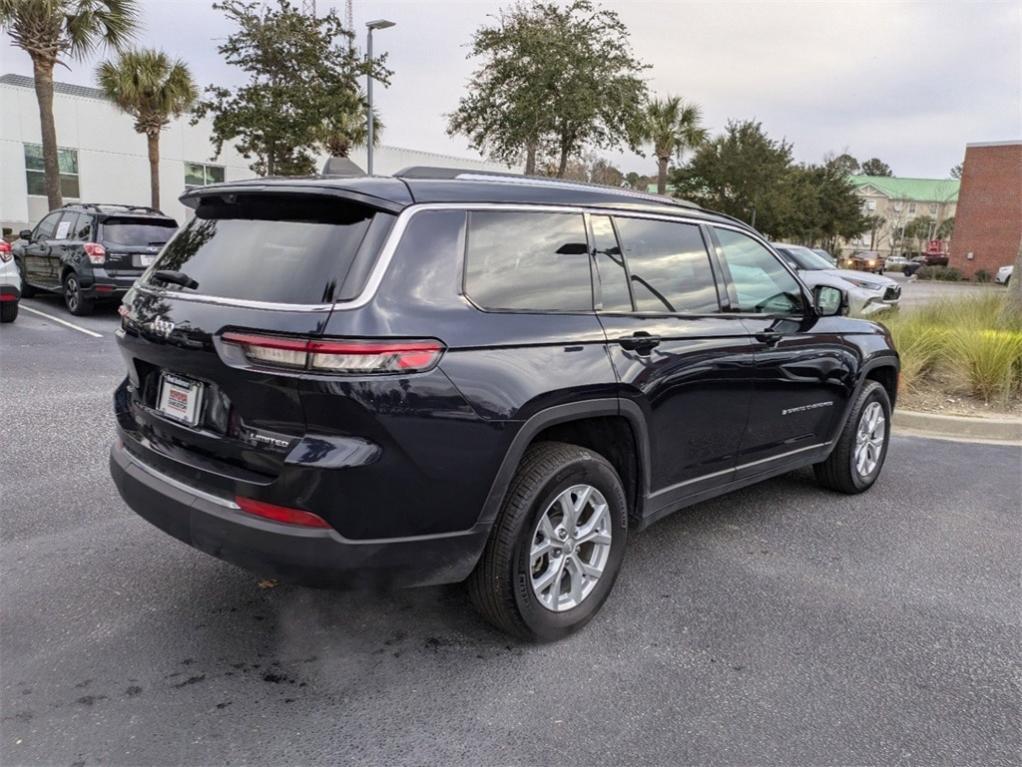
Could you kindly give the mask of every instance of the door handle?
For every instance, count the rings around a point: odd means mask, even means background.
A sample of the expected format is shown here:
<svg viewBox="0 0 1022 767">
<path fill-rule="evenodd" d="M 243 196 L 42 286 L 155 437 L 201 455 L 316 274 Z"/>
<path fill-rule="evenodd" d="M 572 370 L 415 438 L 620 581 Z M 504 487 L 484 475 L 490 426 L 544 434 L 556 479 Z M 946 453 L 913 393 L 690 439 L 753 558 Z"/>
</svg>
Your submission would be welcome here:
<svg viewBox="0 0 1022 767">
<path fill-rule="evenodd" d="M 765 331 L 755 334 L 755 339 L 769 346 L 775 345 L 782 339 L 782 333 L 775 331 Z"/>
<path fill-rule="evenodd" d="M 642 331 L 638 331 L 629 336 L 617 339 L 617 343 L 623 348 L 630 351 L 637 351 L 641 354 L 646 354 L 661 343 L 661 338 Z"/>
</svg>

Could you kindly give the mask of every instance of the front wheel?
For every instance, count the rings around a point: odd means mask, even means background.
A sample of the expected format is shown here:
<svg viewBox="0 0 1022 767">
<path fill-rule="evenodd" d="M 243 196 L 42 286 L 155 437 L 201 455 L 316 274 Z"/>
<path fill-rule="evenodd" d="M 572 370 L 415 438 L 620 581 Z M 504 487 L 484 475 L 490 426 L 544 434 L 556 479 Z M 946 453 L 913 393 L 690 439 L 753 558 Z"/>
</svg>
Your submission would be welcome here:
<svg viewBox="0 0 1022 767">
<path fill-rule="evenodd" d="M 586 448 L 548 441 L 531 446 L 521 461 L 482 556 L 468 582 L 469 595 L 476 608 L 491 624 L 522 639 L 548 641 L 562 638 L 581 628 L 596 614 L 611 591 L 623 560 L 628 530 L 627 506 L 623 486 L 613 466 L 602 456 Z"/>
<path fill-rule="evenodd" d="M 87 298 L 83 295 L 81 286 L 77 276 L 74 272 L 69 272 L 64 279 L 64 297 L 67 308 L 72 315 L 79 316 L 87 316 L 92 314 L 94 309 L 94 304 L 91 298 Z"/>
<path fill-rule="evenodd" d="M 865 492 L 874 484 L 880 473 L 886 457 L 890 435 L 891 409 L 889 395 L 879 382 L 870 380 L 866 383 L 855 402 L 835 447 L 827 460 L 814 466 L 816 478 L 824 487 L 850 494 Z"/>
</svg>

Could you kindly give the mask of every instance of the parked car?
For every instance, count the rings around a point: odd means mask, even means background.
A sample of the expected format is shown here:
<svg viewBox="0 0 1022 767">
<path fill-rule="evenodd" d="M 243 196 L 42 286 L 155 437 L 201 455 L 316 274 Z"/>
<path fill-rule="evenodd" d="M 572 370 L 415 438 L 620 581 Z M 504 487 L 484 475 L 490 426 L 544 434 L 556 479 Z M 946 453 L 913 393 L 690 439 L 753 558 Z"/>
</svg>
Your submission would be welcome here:
<svg viewBox="0 0 1022 767">
<path fill-rule="evenodd" d="M 915 259 L 923 265 L 930 266 L 947 266 L 949 263 L 949 259 L 947 253 L 923 253 Z"/>
<path fill-rule="evenodd" d="M 832 286 L 807 287 L 756 231 L 734 219 L 681 202 L 621 189 L 411 168 L 396 178 L 264 179 L 194 188 L 181 199 L 196 212 L 124 298 L 118 342 L 128 370 L 113 399 L 118 433 L 110 454 L 110 471 L 122 497 L 142 518 L 202 551 L 270 577 L 322 584 L 418 585 L 468 581 L 469 596 L 484 617 L 507 632 L 530 639 L 559 639 L 583 626 L 607 599 L 621 566 L 629 533 L 693 503 L 811 464 L 823 486 L 857 494 L 873 486 L 884 463 L 900 364 L 889 334 L 880 324 L 842 316 L 847 296 Z"/>
<path fill-rule="evenodd" d="M 22 277 L 24 295 L 30 296 L 39 291 L 62 292 L 68 311 L 77 316 L 92 314 L 96 300 L 119 298 L 123 296 L 146 267 L 152 263 L 160 249 L 177 229 L 177 222 L 159 211 L 147 207 L 107 204 L 68 204 L 48 214 L 31 230 L 22 231 L 13 251 Z"/>
<path fill-rule="evenodd" d="M 1014 267 L 1012 264 L 999 268 L 994 278 L 994 282 L 1001 284 L 1008 285 L 1012 277 Z"/>
<path fill-rule="evenodd" d="M 14 322 L 18 315 L 22 286 L 20 276 L 13 258 L 12 248 L 6 240 L 0 239 L 0 322 L 7 323 Z"/>
<path fill-rule="evenodd" d="M 850 256 L 843 258 L 840 262 L 840 266 L 847 270 L 862 271 L 883 274 L 885 267 L 885 257 L 877 251 L 856 251 Z"/>
<path fill-rule="evenodd" d="M 868 275 L 857 271 L 833 268 L 825 259 L 806 247 L 784 243 L 773 243 L 773 246 L 808 286 L 829 285 L 845 291 L 849 298 L 849 309 L 852 314 L 867 316 L 879 311 L 897 308 L 901 297 L 901 287 L 895 280 L 881 275 Z"/>
<path fill-rule="evenodd" d="M 822 249 L 813 248 L 812 251 L 818 255 L 822 257 L 829 262 L 832 266 L 837 267 L 838 264 L 837 259 L 826 250 Z"/>
</svg>

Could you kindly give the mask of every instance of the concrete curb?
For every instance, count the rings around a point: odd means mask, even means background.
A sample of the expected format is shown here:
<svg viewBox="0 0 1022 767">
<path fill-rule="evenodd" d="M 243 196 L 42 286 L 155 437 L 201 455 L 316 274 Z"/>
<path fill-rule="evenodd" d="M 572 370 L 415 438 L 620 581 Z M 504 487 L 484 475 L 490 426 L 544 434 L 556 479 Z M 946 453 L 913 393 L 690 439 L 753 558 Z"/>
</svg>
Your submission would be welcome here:
<svg viewBox="0 0 1022 767">
<path fill-rule="evenodd" d="M 1007 417 L 995 418 L 955 416 L 897 409 L 894 414 L 893 423 L 895 430 L 962 440 L 988 440 L 1022 444 L 1022 418 Z"/>
</svg>

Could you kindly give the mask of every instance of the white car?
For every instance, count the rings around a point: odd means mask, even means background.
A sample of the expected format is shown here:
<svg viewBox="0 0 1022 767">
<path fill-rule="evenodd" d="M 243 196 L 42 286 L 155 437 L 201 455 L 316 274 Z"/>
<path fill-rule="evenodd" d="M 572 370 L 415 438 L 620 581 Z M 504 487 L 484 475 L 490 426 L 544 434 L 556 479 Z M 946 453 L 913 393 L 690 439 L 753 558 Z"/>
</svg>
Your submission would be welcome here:
<svg viewBox="0 0 1022 767">
<path fill-rule="evenodd" d="M 17 317 L 22 287 L 20 274 L 14 259 L 10 244 L 0 238 L 0 322 L 5 323 L 13 322 Z"/>
<path fill-rule="evenodd" d="M 796 270 L 805 284 L 811 288 L 821 284 L 840 288 L 848 294 L 850 314 L 865 316 L 884 310 L 897 309 L 901 296 L 901 288 L 898 282 L 882 275 L 860 271 L 836 268 L 825 259 L 807 247 L 783 243 L 771 243 L 781 257 Z"/>
<path fill-rule="evenodd" d="M 1013 273 L 1014 265 L 1008 265 L 999 268 L 993 280 L 997 283 L 1000 284 L 1008 285 Z"/>
</svg>

